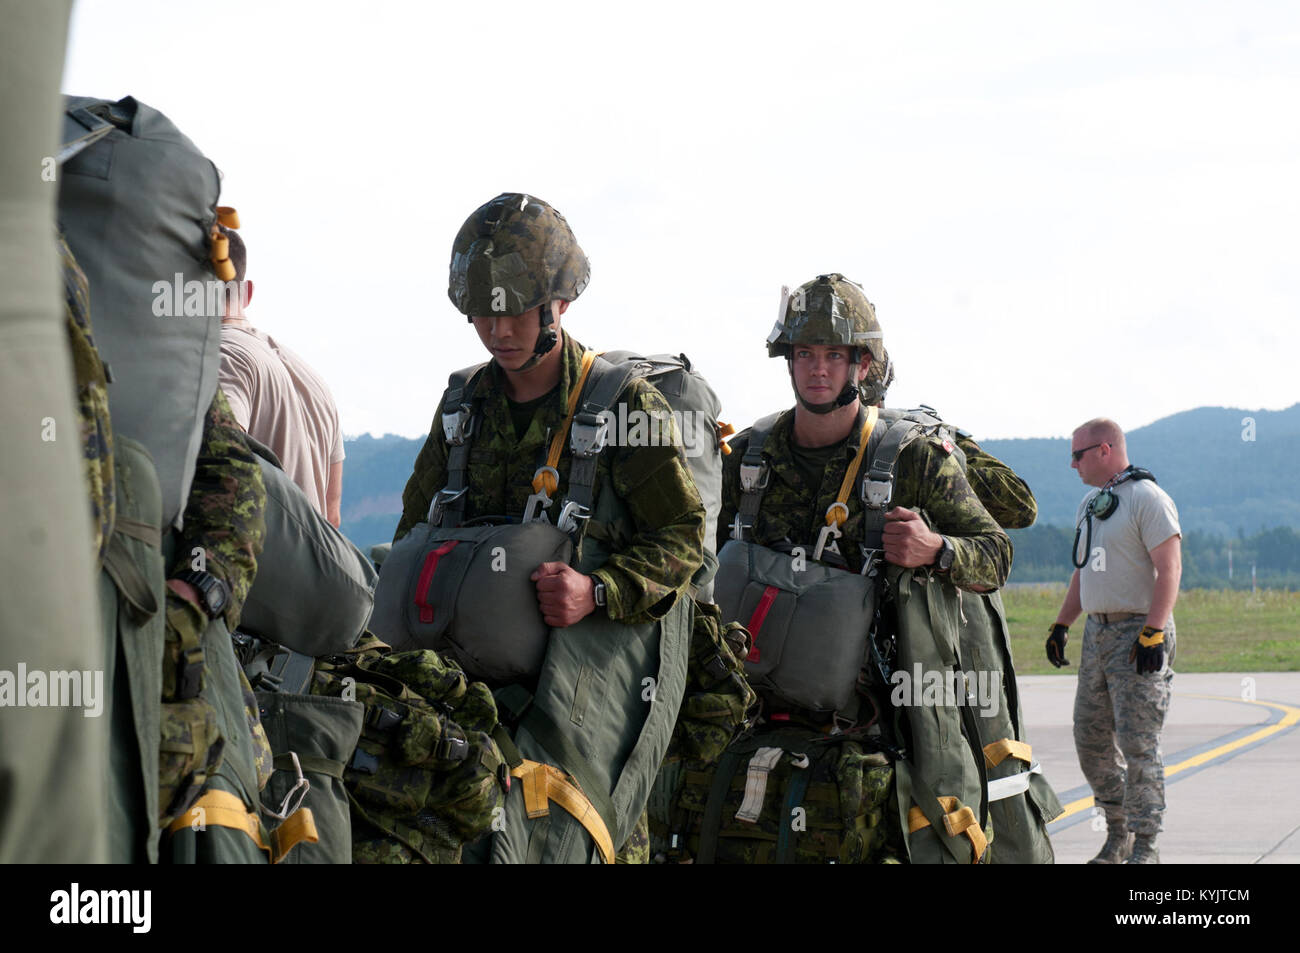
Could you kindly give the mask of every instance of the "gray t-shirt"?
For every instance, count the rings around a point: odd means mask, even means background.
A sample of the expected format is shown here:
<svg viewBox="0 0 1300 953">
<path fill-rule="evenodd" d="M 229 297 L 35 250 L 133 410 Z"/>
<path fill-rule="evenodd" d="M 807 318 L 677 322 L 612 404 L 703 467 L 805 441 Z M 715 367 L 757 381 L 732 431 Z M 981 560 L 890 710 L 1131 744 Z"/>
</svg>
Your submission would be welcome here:
<svg viewBox="0 0 1300 953">
<path fill-rule="evenodd" d="M 1128 612 L 1146 614 L 1150 608 L 1156 574 L 1149 552 L 1181 532 L 1175 504 L 1166 492 L 1152 480 L 1129 480 L 1111 489 L 1120 500 L 1117 510 L 1105 521 L 1092 517 L 1092 541 L 1087 563 L 1080 570 L 1080 593 L 1082 609 L 1086 613 Z M 1087 536 L 1084 511 L 1101 490 L 1091 489 L 1077 508 L 1076 521 L 1083 526 L 1075 558 L 1080 560 Z"/>
</svg>

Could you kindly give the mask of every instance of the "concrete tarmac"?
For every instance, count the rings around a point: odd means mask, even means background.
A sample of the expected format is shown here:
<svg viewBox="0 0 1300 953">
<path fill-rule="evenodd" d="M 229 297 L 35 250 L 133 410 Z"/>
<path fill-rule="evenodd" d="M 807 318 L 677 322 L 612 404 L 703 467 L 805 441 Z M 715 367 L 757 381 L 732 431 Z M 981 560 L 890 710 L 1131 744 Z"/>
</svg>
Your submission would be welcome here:
<svg viewBox="0 0 1300 953">
<path fill-rule="evenodd" d="M 1162 741 L 1163 762 L 1166 770 L 1166 812 L 1159 846 L 1162 864 L 1300 863 L 1300 799 L 1294 798 L 1300 775 L 1300 673 L 1176 674 Z M 1071 674 L 1019 678 L 1028 738 L 1067 814 L 1049 825 L 1057 863 L 1084 863 L 1098 852 L 1105 838 L 1105 819 L 1092 813 L 1091 792 L 1079 767 L 1072 736 L 1072 713 L 1077 678 Z"/>
</svg>

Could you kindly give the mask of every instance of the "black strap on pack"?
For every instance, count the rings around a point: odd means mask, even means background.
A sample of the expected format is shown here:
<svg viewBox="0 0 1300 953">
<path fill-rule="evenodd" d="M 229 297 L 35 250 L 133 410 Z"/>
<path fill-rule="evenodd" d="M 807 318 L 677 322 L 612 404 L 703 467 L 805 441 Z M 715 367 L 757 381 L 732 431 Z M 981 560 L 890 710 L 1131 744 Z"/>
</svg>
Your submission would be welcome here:
<svg viewBox="0 0 1300 953">
<path fill-rule="evenodd" d="M 771 468 L 763 454 L 764 446 L 781 414 L 773 413 L 758 420 L 751 427 L 747 446 L 742 456 L 740 467 L 741 497 L 736 518 L 732 525 L 731 538 L 744 542 L 746 531 L 753 529 L 766 490 L 770 484 Z"/>
<path fill-rule="evenodd" d="M 481 419 L 483 398 L 474 396 L 482 373 L 487 366 L 486 362 L 452 372 L 443 401 L 442 425 L 445 439 L 448 445 L 447 486 L 436 492 L 430 506 L 427 520 L 430 525 L 441 528 L 455 528 L 463 522 L 467 491 L 467 471 L 472 438 Z"/>
<path fill-rule="evenodd" d="M 599 455 L 609 442 L 609 411 L 614 407 L 618 398 L 633 379 L 644 375 L 645 368 L 631 363 L 613 364 L 598 355 L 592 363 L 580 402 L 570 423 L 569 444 L 571 459 L 566 497 L 556 525 L 561 530 L 578 536 L 590 515 L 594 497 L 594 486 Z"/>
<path fill-rule="evenodd" d="M 876 427 L 871 436 L 868 448 L 870 463 L 860 473 L 859 494 L 864 506 L 862 552 L 864 576 L 874 573 L 883 555 L 883 530 L 886 522 L 885 516 L 892 498 L 897 463 L 903 449 L 924 425 L 909 415 L 882 409 Z"/>
</svg>

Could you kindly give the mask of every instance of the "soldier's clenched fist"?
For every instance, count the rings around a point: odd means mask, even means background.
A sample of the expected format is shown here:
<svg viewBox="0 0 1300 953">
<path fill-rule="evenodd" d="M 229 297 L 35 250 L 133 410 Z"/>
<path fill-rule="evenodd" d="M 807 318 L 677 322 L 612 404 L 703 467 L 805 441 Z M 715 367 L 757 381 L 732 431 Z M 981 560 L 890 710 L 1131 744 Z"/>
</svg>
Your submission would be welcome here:
<svg viewBox="0 0 1300 953">
<path fill-rule="evenodd" d="M 904 507 L 895 507 L 886 514 L 886 524 L 883 531 L 883 545 L 887 562 L 906 568 L 916 568 L 933 564 L 942 546 L 942 537 L 930 529 L 918 513 Z"/>
<path fill-rule="evenodd" d="M 530 577 L 536 584 L 538 599 L 543 618 L 547 625 L 560 627 L 572 625 L 589 615 L 595 608 L 593 579 L 560 562 L 545 562 Z"/>
</svg>

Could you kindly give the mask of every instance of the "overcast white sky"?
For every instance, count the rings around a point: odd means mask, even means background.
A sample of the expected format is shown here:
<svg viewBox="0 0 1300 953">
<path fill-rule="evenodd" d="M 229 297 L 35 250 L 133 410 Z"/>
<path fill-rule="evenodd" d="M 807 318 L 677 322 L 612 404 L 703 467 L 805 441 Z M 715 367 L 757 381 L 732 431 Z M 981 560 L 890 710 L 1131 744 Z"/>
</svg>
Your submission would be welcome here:
<svg viewBox="0 0 1300 953">
<path fill-rule="evenodd" d="M 165 112 L 225 173 L 222 202 L 239 208 L 257 293 L 248 316 L 308 359 L 329 379 L 346 433 L 424 435 L 448 372 L 487 356 L 445 295 L 451 242 L 465 216 L 501 191 L 530 191 L 563 211 L 592 262 L 592 283 L 563 322 L 587 346 L 686 352 L 712 381 L 737 429 L 792 401 L 783 362 L 767 360 L 763 343 L 776 315 L 780 287 L 836 270 L 865 285 L 899 370 L 890 405 L 930 404 L 980 437 L 1055 436 L 1100 413 L 1130 428 L 1203 404 L 1277 409 L 1296 402 L 1300 285 L 1300 7 L 1273 3 L 614 4 L 522 3 L 330 3 L 77 0 L 63 89 L 113 99 L 129 94 Z"/>
</svg>

